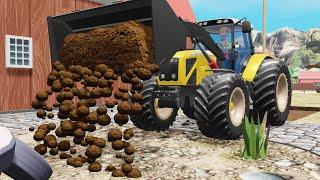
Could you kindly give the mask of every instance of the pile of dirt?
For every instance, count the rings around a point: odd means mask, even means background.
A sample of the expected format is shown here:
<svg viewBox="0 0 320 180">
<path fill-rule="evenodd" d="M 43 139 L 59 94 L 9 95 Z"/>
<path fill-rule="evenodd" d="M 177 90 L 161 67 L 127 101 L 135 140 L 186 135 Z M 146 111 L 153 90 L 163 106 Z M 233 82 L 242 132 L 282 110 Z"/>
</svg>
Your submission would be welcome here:
<svg viewBox="0 0 320 180">
<path fill-rule="evenodd" d="M 82 167 L 85 163 L 89 163 L 88 170 L 92 172 L 96 172 L 101 171 L 103 165 L 97 161 L 102 154 L 108 140 L 119 158 L 123 158 L 124 164 L 120 167 L 114 167 L 110 165 L 106 168 L 111 171 L 113 176 L 141 177 L 141 173 L 139 169 L 132 167 L 134 157 L 135 149 L 128 141 L 135 135 L 133 129 L 128 129 L 123 132 L 118 129 L 111 129 L 105 138 L 91 136 L 89 132 L 94 132 L 98 126 L 107 126 L 112 122 L 107 109 L 117 106 L 118 113 L 114 117 L 114 122 L 120 126 L 129 122 L 129 115 L 135 115 L 141 113 L 144 107 L 141 104 L 142 96 L 138 91 L 142 89 L 143 85 L 142 81 L 150 79 L 159 69 L 158 65 L 152 64 L 153 60 L 152 33 L 150 29 L 138 23 L 130 21 L 113 27 L 94 30 L 86 33 L 72 34 L 65 38 L 65 43 L 61 49 L 61 61 L 57 61 L 52 64 L 52 71 L 48 74 L 47 83 L 50 88 L 37 94 L 35 99 L 32 103 L 32 107 L 37 110 L 37 117 L 44 119 L 51 119 L 56 116 L 62 121 L 58 127 L 53 123 L 40 125 L 34 133 L 34 140 L 40 142 L 34 149 L 42 155 L 45 155 L 48 151 L 52 156 L 59 155 L 60 159 L 68 159 L 66 163 L 71 166 L 76 167 Z M 86 149 L 85 154 L 76 156 L 77 152 L 76 147 L 71 147 L 70 142 L 63 137 L 72 137 L 74 144 Z M 56 95 L 56 101 L 53 106 L 47 105 L 48 97 L 54 94 Z M 105 100 L 105 105 L 99 107 L 92 112 L 89 108 L 97 105 L 97 100 Z M 114 88 L 113 82 L 121 78 L 121 82 L 128 83 L 116 89 Z M 59 110 L 57 114 L 52 113 L 53 107 Z M 125 156 L 120 155 L 121 151 Z M 50 134 L 51 130 L 55 133 Z"/>
<path fill-rule="evenodd" d="M 112 27 L 97 29 L 84 33 L 79 33 L 71 34 L 66 37 L 63 45 L 60 51 L 61 62 L 67 67 L 74 65 L 80 65 L 89 67 L 93 67 L 98 64 L 106 64 L 112 68 L 118 74 L 122 73 L 132 65 L 132 63 L 139 60 L 145 63 L 150 63 L 154 62 L 154 55 L 152 35 L 153 35 L 152 29 L 139 23 L 133 21 L 129 21 Z"/>
</svg>

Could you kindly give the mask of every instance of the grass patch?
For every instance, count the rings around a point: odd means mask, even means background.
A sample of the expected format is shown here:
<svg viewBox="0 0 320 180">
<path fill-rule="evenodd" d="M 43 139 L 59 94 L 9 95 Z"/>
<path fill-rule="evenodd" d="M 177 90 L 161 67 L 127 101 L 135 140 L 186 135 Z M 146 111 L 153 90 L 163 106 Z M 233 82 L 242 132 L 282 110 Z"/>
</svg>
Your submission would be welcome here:
<svg viewBox="0 0 320 180">
<path fill-rule="evenodd" d="M 253 117 L 252 116 L 246 117 L 245 118 L 241 126 L 241 129 L 243 134 L 244 142 L 245 146 L 243 150 L 241 150 L 240 156 L 246 159 L 255 159 L 253 160 L 262 159 L 266 159 L 267 157 L 268 138 L 269 134 L 269 125 L 267 121 L 267 112 L 262 120 L 258 117 L 257 120 L 257 125 L 255 125 L 255 122 Z"/>
</svg>

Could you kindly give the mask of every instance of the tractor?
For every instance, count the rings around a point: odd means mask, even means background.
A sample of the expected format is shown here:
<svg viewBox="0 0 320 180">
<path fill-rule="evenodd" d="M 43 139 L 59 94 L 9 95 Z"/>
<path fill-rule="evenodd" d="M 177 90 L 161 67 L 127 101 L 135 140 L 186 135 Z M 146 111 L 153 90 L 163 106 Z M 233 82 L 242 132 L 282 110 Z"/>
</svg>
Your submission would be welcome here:
<svg viewBox="0 0 320 180">
<path fill-rule="evenodd" d="M 59 49 L 62 45 L 64 39 L 68 34 L 87 31 L 99 27 L 105 27 L 132 20 L 139 22 L 152 28 L 155 59 L 155 63 L 159 65 L 160 71 L 154 78 L 143 82 L 144 86 L 140 92 L 143 96 L 142 103 L 144 107 L 142 114 L 130 116 L 131 121 L 139 128 L 150 131 L 160 131 L 167 130 L 176 119 L 180 107 L 184 114 L 190 118 L 195 119 L 200 130 L 205 136 L 220 139 L 236 139 L 240 137 L 241 133 L 240 127 L 245 116 L 251 114 L 259 114 L 261 118 L 267 111 L 270 124 L 277 126 L 284 124 L 287 118 L 291 101 L 291 79 L 288 69 L 283 61 L 275 59 L 267 54 L 256 54 L 254 48 L 251 33 L 252 28 L 250 22 L 242 20 L 222 19 L 213 20 L 196 23 L 187 22 L 177 16 L 165 0 L 135 0 L 54 17 L 48 17 L 51 56 L 53 61 L 59 59 Z M 191 40 L 193 47 L 188 49 L 186 45 L 187 39 Z"/>
</svg>

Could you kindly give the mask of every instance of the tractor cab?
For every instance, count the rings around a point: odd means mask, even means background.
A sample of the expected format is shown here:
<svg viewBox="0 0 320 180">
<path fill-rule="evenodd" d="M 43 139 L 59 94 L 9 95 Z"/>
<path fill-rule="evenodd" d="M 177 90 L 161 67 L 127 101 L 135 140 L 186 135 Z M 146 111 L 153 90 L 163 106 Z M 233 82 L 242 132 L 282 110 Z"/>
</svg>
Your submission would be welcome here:
<svg viewBox="0 0 320 180">
<path fill-rule="evenodd" d="M 251 26 L 250 22 L 246 21 L 242 22 L 242 20 L 226 19 L 218 19 L 214 20 L 199 22 L 198 25 L 202 26 L 209 34 L 214 41 L 222 50 L 225 57 L 225 61 L 219 62 L 220 68 L 229 69 L 233 70 L 239 74 L 243 71 L 244 64 L 250 55 L 254 54 L 254 49 L 252 43 L 251 30 Z M 196 44 L 196 49 L 199 49 Z"/>
</svg>

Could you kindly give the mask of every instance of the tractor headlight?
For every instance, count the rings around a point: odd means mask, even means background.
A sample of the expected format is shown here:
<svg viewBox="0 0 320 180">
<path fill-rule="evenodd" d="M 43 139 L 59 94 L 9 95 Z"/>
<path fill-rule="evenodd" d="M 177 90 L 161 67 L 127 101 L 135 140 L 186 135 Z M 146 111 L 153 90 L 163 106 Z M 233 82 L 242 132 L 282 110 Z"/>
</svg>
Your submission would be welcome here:
<svg viewBox="0 0 320 180">
<path fill-rule="evenodd" d="M 176 58 L 172 58 L 170 61 L 170 63 L 178 63 L 178 60 L 180 59 Z"/>
<path fill-rule="evenodd" d="M 174 79 L 176 79 L 177 75 L 174 73 L 175 74 L 171 74 L 171 78 Z"/>
<path fill-rule="evenodd" d="M 162 73 L 160 75 L 160 80 L 164 80 L 166 76 L 164 75 L 166 74 Z"/>
</svg>

